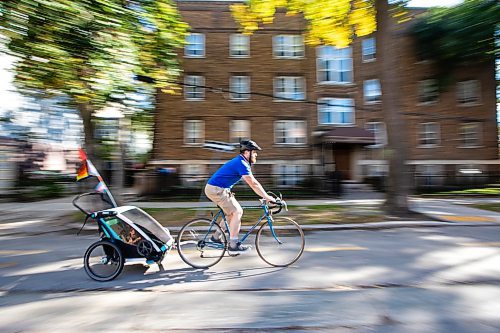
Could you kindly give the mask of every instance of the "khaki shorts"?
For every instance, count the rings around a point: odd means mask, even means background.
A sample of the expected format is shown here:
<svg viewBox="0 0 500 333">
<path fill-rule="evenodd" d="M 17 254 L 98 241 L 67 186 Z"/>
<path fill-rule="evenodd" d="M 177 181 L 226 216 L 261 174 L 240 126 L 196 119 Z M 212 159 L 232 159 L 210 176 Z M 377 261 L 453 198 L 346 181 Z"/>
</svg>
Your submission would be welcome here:
<svg viewBox="0 0 500 333">
<path fill-rule="evenodd" d="M 231 193 L 230 189 L 223 188 L 207 184 L 205 188 L 205 193 L 208 198 L 215 203 L 220 207 L 221 207 L 225 214 L 228 215 L 239 212 L 242 213 L 242 208 L 238 202 L 235 198 L 233 193 Z"/>
</svg>

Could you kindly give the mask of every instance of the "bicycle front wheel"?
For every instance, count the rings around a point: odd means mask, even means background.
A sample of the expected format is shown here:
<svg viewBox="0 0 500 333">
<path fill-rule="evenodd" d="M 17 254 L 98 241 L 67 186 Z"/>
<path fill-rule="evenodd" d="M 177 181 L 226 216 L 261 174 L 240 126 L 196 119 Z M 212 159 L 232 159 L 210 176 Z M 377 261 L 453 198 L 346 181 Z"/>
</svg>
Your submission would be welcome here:
<svg viewBox="0 0 500 333">
<path fill-rule="evenodd" d="M 107 240 L 103 240 L 94 243 L 88 248 L 84 256 L 84 268 L 88 275 L 94 280 L 103 282 L 112 280 L 118 276 L 123 269 L 125 260 L 118 246 Z"/>
<path fill-rule="evenodd" d="M 223 257 L 227 247 L 227 243 L 226 238 L 219 225 L 207 219 L 196 219 L 183 226 L 179 233 L 177 240 L 177 246 L 178 252 L 182 260 L 189 265 L 195 268 L 208 268 L 218 263 Z M 221 235 L 220 242 L 215 242 L 210 238 L 216 233 Z"/>
<path fill-rule="evenodd" d="M 283 267 L 291 265 L 299 259 L 303 252 L 305 244 L 305 239 L 304 234 L 301 228 L 296 222 L 289 218 L 284 217 L 273 218 L 272 229 L 268 223 L 263 224 L 258 231 L 256 238 L 256 248 L 259 256 L 268 264 L 277 267 Z"/>
</svg>

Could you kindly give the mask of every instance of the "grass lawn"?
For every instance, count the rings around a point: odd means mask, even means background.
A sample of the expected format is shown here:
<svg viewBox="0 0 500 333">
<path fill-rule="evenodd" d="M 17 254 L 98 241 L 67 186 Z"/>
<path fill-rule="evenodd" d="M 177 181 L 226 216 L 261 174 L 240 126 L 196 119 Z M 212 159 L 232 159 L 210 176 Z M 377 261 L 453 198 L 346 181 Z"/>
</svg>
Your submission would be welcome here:
<svg viewBox="0 0 500 333">
<path fill-rule="evenodd" d="M 480 209 L 492 211 L 496 212 L 500 212 L 500 203 L 487 203 L 483 204 L 475 204 L 470 206 L 476 208 Z"/>
<path fill-rule="evenodd" d="M 430 194 L 426 194 L 426 196 L 449 196 L 464 195 L 485 196 L 500 196 L 500 188 L 496 187 L 491 187 L 489 188 L 481 188 L 473 189 L 461 190 L 453 191 L 441 192 Z"/>
<path fill-rule="evenodd" d="M 290 217 L 300 224 L 335 224 L 375 222 L 387 220 L 387 217 L 375 206 L 349 206 L 327 205 L 317 205 L 313 206 L 289 206 L 289 211 L 283 211 L 277 215 Z M 210 219 L 217 213 L 216 209 L 173 208 L 172 208 L 145 208 L 144 210 L 164 226 L 169 227 L 175 226 L 179 227 L 191 220 L 197 218 L 205 218 Z M 261 209 L 245 209 L 242 221 L 242 225 L 252 225 L 261 217 L 263 213 Z M 84 214 L 75 211 L 71 219 L 75 222 L 79 222 L 84 220 Z"/>
<path fill-rule="evenodd" d="M 297 207 L 290 207 L 288 212 L 283 211 L 276 216 L 286 216 L 292 218 L 300 224 L 359 223 L 379 221 L 384 221 L 384 214 L 375 207 L 362 207 L 358 206 L 354 207 L 345 207 L 330 205 L 317 205 L 319 206 Z M 143 209 L 165 226 L 181 226 L 188 221 L 195 218 L 206 218 L 211 219 L 213 215 L 217 213 L 217 209 L 176 209 Z M 242 225 L 253 225 L 263 214 L 262 210 L 258 209 L 245 209 L 242 221 Z"/>
</svg>

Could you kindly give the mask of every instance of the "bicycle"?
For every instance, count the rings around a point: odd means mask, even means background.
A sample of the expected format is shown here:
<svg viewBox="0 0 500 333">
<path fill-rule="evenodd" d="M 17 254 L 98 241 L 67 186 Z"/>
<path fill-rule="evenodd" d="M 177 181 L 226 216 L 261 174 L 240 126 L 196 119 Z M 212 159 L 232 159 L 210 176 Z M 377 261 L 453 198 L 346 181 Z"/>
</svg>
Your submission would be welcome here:
<svg viewBox="0 0 500 333">
<path fill-rule="evenodd" d="M 296 262 L 302 254 L 305 246 L 305 239 L 303 230 L 295 221 L 287 217 L 273 217 L 284 209 L 288 210 L 287 205 L 280 195 L 278 200 L 270 206 L 261 198 L 259 206 L 244 206 L 243 209 L 263 209 L 263 214 L 241 239 L 241 243 L 245 242 L 253 231 L 261 224 L 256 234 L 255 245 L 259 257 L 268 264 L 275 267 L 286 267 Z M 187 264 L 195 268 L 207 268 L 216 264 L 221 260 L 228 249 L 229 226 L 223 210 L 219 207 L 218 211 L 212 219 L 201 218 L 195 219 L 187 223 L 181 228 L 177 240 L 177 249 L 182 260 Z M 221 236 L 220 241 L 213 241 L 212 236 L 217 230 Z M 227 236 L 222 230 L 221 224 L 227 232 Z"/>
</svg>

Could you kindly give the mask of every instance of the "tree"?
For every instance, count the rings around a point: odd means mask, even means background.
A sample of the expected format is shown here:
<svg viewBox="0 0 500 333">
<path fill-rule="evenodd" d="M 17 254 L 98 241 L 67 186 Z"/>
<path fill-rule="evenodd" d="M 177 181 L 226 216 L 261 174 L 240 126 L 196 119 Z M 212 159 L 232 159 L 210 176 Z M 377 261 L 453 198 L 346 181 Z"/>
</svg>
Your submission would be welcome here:
<svg viewBox="0 0 500 333">
<path fill-rule="evenodd" d="M 149 83 L 158 89 L 169 91 L 174 88 L 171 84 L 179 74 L 176 51 L 184 43 L 188 26 L 182 21 L 173 0 L 3 0 L 0 4 L 0 41 L 6 45 L 6 51 L 19 59 L 15 65 L 15 85 L 24 93 L 41 92 L 48 96 L 55 94 L 63 94 L 69 96 L 71 104 L 78 109 L 84 124 L 85 144 L 89 155 L 93 157 L 94 149 L 92 114 L 96 110 L 105 106 L 108 101 L 121 101 L 128 92 L 134 92 L 141 83 L 134 82 L 134 77 L 141 75 L 152 78 Z"/>
<path fill-rule="evenodd" d="M 420 58 L 434 61 L 439 72 L 438 77 L 443 89 L 451 80 L 451 76 L 455 68 L 468 62 L 492 62 L 498 54 L 498 44 L 495 46 L 495 28 L 498 35 L 498 19 L 500 15 L 500 6 L 497 0 L 467 0 L 463 4 L 450 8 L 435 8 L 430 10 L 413 24 L 409 33 L 414 37 L 417 51 Z"/>
<path fill-rule="evenodd" d="M 245 33 L 251 33 L 258 30 L 260 24 L 271 23 L 278 7 L 287 8 L 287 14 L 292 14 L 302 13 L 307 22 L 306 43 L 313 46 L 321 44 L 332 45 L 341 48 L 349 45 L 355 37 L 360 37 L 377 31 L 378 44 L 383 45 L 388 45 L 392 38 L 390 27 L 390 19 L 405 20 L 405 16 L 403 8 L 407 1 L 398 1 L 377 0 L 250 0 L 244 4 L 232 5 L 233 17 L 239 22 Z M 403 120 L 399 110 L 397 90 L 399 80 L 396 69 L 398 60 L 393 48 L 378 48 L 378 57 L 382 63 L 381 79 L 382 101 L 384 113 L 387 123 L 389 150 L 389 172 L 387 192 L 385 207 L 388 214 L 403 215 L 409 213 L 407 199 L 410 189 L 407 168 L 405 163 L 407 154 L 402 131 Z"/>
</svg>

